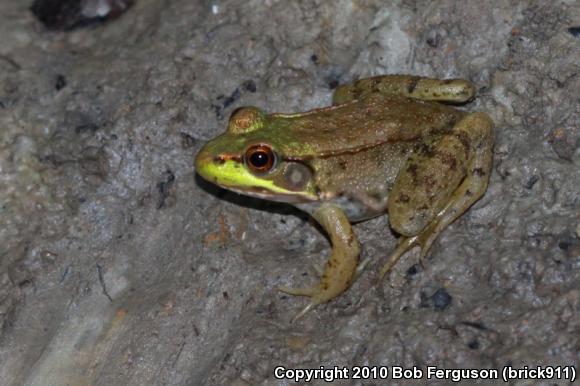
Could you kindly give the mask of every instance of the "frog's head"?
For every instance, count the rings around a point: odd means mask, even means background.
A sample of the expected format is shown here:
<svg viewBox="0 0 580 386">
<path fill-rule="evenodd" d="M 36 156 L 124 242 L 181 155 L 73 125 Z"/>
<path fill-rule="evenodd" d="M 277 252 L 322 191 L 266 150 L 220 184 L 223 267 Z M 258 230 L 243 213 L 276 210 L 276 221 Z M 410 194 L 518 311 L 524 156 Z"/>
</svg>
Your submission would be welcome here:
<svg viewBox="0 0 580 386">
<path fill-rule="evenodd" d="M 287 154 L 301 144 L 283 134 L 284 128 L 256 107 L 244 107 L 235 111 L 230 118 L 226 132 L 206 143 L 196 156 L 195 165 L 197 173 L 205 179 L 227 189 L 243 194 L 271 200 L 296 203 L 309 201 L 318 199 L 313 178 L 313 170 L 305 163 L 300 161 L 295 154 Z"/>
</svg>

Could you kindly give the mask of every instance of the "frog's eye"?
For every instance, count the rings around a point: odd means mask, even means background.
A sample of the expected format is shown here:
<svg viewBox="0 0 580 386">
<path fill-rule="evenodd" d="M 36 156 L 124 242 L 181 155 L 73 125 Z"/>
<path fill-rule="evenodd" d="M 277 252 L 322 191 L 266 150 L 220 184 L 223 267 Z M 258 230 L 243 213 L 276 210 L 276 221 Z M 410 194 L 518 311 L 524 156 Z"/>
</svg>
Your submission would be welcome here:
<svg viewBox="0 0 580 386">
<path fill-rule="evenodd" d="M 250 169 L 252 171 L 256 173 L 265 173 L 270 171 L 274 166 L 276 162 L 276 156 L 272 148 L 266 145 L 256 145 L 249 148 L 248 149 L 245 154 L 244 160 L 246 164 Z"/>
</svg>

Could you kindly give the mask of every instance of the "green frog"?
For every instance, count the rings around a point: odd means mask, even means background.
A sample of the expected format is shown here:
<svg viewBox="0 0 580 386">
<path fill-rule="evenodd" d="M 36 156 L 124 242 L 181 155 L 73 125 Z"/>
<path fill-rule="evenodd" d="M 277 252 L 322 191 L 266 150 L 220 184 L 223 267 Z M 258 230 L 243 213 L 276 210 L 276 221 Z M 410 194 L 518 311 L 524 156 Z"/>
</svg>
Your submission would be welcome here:
<svg viewBox="0 0 580 386">
<path fill-rule="evenodd" d="M 335 90 L 332 106 L 301 113 L 287 114 L 280 113 L 268 114 L 255 107 L 242 107 L 232 113 L 226 131 L 208 142 L 198 153 L 195 162 L 196 172 L 207 180 L 234 192 L 264 199 L 289 203 L 310 214 L 329 235 L 333 247 L 319 282 L 307 288 L 279 287 L 281 291 L 293 295 L 310 297 L 310 302 L 296 317 L 300 317 L 313 307 L 336 297 L 349 288 L 364 266 L 359 260 L 360 245 L 350 224 L 387 213 L 392 230 L 400 235 L 398 245 L 379 272 L 382 279 L 404 253 L 414 247 L 419 247 L 422 260 L 440 233 L 483 195 L 487 188 L 492 165 L 493 123 L 487 114 L 461 111 L 450 105 L 465 103 L 474 97 L 475 91 L 472 83 L 459 79 L 444 80 L 405 75 L 386 75 L 362 79 L 339 87 Z"/>
</svg>

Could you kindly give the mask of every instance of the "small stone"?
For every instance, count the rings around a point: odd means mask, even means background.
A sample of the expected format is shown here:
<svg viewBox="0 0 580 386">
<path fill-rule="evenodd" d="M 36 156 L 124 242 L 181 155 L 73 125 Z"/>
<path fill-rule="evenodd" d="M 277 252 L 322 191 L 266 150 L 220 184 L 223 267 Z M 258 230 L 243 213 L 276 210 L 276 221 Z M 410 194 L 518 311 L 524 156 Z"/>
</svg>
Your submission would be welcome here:
<svg viewBox="0 0 580 386">
<path fill-rule="evenodd" d="M 251 382 L 252 378 L 252 374 L 250 370 L 248 369 L 244 369 L 240 375 L 240 379 L 241 379 L 246 382 Z"/>
<path fill-rule="evenodd" d="M 447 290 L 443 288 L 440 288 L 432 295 L 433 305 L 435 309 L 441 311 L 447 308 L 451 303 L 452 299 L 451 295 L 447 292 Z"/>
</svg>

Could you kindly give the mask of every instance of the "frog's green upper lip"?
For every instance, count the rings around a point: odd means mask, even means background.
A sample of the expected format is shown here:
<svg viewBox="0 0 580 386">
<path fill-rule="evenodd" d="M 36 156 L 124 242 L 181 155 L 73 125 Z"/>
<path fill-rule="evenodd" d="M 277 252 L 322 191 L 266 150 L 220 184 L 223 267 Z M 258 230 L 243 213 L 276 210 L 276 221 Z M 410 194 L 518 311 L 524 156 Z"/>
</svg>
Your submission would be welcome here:
<svg viewBox="0 0 580 386">
<path fill-rule="evenodd" d="M 204 145 L 198 154 L 195 160 L 195 168 L 197 173 L 205 179 L 223 188 L 242 194 L 274 201 L 289 202 L 293 203 L 314 201 L 319 199 L 316 195 L 306 192 L 292 191 L 277 185 L 273 181 L 262 176 L 257 176 L 248 171 L 239 155 L 225 153 L 216 155 Z"/>
</svg>

